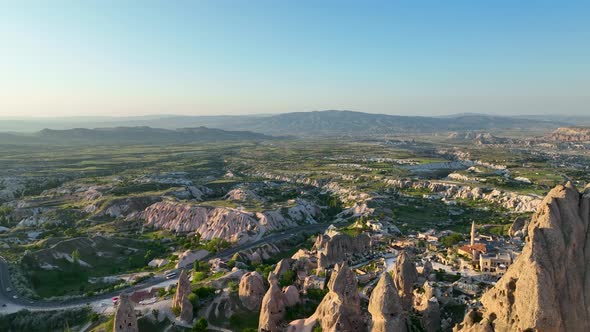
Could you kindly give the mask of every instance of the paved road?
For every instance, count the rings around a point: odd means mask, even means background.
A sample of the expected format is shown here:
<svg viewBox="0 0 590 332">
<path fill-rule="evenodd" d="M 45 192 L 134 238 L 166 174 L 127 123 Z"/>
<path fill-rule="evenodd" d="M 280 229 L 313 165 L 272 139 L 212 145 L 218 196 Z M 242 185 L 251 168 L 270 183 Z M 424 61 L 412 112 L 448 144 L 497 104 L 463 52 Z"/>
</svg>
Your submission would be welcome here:
<svg viewBox="0 0 590 332">
<path fill-rule="evenodd" d="M 158 284 L 168 281 L 165 277 L 163 273 L 143 281 L 133 286 L 107 293 L 94 296 L 60 301 L 34 300 L 25 299 L 17 296 L 10 282 L 9 276 L 8 265 L 4 258 L 0 257 L 0 305 L 6 304 L 17 306 L 24 309 L 41 310 L 52 310 L 69 308 L 109 299 L 118 295 L 123 292 L 131 292 L 151 287 Z M 286 239 L 296 234 L 307 233 L 312 233 L 324 231 L 330 224 L 323 223 L 302 226 L 298 228 L 275 233 L 268 235 L 256 241 L 247 243 L 229 248 L 207 257 L 204 259 L 223 258 L 230 258 L 236 253 L 242 251 L 267 243 L 272 243 Z M 171 279 L 175 281 L 178 277 Z"/>
</svg>

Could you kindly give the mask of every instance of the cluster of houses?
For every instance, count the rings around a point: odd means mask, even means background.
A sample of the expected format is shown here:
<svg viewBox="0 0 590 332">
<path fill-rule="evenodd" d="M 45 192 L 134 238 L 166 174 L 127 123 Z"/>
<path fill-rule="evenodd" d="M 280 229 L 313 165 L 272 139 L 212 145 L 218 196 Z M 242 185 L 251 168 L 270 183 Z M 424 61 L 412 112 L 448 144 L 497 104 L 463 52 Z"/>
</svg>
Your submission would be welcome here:
<svg viewBox="0 0 590 332">
<path fill-rule="evenodd" d="M 456 248 L 456 255 L 453 255 L 455 248 L 444 248 L 441 242 L 442 238 L 451 234 L 452 232 L 447 230 L 443 231 L 430 230 L 425 232 L 418 233 L 417 239 L 425 242 L 428 250 L 437 252 L 437 257 L 440 262 L 447 265 L 456 266 L 461 270 L 467 270 L 476 271 L 482 274 L 499 277 L 502 276 L 513 262 L 520 252 L 520 246 L 512 243 L 502 238 L 478 234 L 476 232 L 474 221 L 472 224 L 469 241 L 465 243 L 460 243 Z"/>
</svg>

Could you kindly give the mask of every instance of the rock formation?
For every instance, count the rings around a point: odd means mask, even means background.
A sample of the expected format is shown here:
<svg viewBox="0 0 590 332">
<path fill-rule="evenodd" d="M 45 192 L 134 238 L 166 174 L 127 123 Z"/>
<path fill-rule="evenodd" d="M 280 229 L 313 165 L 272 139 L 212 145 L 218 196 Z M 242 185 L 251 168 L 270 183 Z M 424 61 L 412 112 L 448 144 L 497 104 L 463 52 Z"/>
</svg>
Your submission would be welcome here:
<svg viewBox="0 0 590 332">
<path fill-rule="evenodd" d="M 372 317 L 372 323 L 371 332 L 389 332 L 391 331 L 402 332 L 407 332 L 406 317 L 403 313 L 403 310 L 398 292 L 389 273 L 384 272 L 376 286 L 371 293 L 368 310 Z"/>
<path fill-rule="evenodd" d="M 279 286 L 276 276 L 271 272 L 269 275 L 268 280 L 270 284 L 270 288 L 264 296 L 261 304 L 261 308 L 259 320 L 259 332 L 277 332 L 282 330 L 280 326 L 285 314 L 285 302 L 284 295 Z"/>
<path fill-rule="evenodd" d="M 318 252 L 318 269 L 324 269 L 338 263 L 347 261 L 353 254 L 368 254 L 371 247 L 371 240 L 369 236 L 363 233 L 353 237 L 344 233 L 335 232 L 332 234 L 320 234 L 316 240 L 314 247 Z"/>
<path fill-rule="evenodd" d="M 527 235 L 528 223 L 529 225 L 530 219 L 527 217 L 517 217 L 513 222 L 509 230 L 509 236 L 514 237 L 526 237 Z"/>
<path fill-rule="evenodd" d="M 528 225 L 528 238 L 521 254 L 495 286 L 483 295 L 481 313 L 483 320 L 479 323 L 475 323 L 476 313 L 471 313 L 457 329 L 463 331 L 590 331 L 590 185 L 581 195 L 571 183 L 560 185 L 550 191 Z"/>
<path fill-rule="evenodd" d="M 328 284 L 329 291 L 316 309 L 315 317 L 320 324 L 323 332 L 358 331 L 367 331 L 367 327 L 360 308 L 360 300 L 357 287 L 357 281 L 354 272 L 344 262 L 334 268 Z"/>
<path fill-rule="evenodd" d="M 300 301 L 299 293 L 298 288 L 293 285 L 291 285 L 284 288 L 283 291 L 284 296 L 285 304 L 288 307 L 298 304 Z"/>
<path fill-rule="evenodd" d="M 425 282 L 422 288 L 423 292 L 421 293 L 416 291 L 415 294 L 414 309 L 421 314 L 421 320 L 422 326 L 426 332 L 434 332 L 438 331 L 441 325 L 440 310 L 440 306 L 438 301 L 434 294 L 434 290 L 433 289 L 428 282 Z"/>
<path fill-rule="evenodd" d="M 298 222 L 316 223 L 315 218 L 321 215 L 320 208 L 306 201 L 297 200 L 297 204 L 287 210 L 286 216 L 280 213 L 280 210 L 251 213 L 247 211 L 222 207 L 212 207 L 168 201 L 163 201 L 150 205 L 140 213 L 131 214 L 127 219 L 144 219 L 146 225 L 181 233 L 199 232 L 203 239 L 221 238 L 233 242 L 245 242 L 267 231 L 282 229 L 296 226 Z"/>
<path fill-rule="evenodd" d="M 137 319 L 134 309 L 133 305 L 127 294 L 120 294 L 117 307 L 115 314 L 114 320 L 113 331 L 118 332 L 139 332 L 138 326 Z"/>
<path fill-rule="evenodd" d="M 571 142 L 585 142 L 590 141 L 590 127 L 561 127 L 556 130 L 552 133 L 551 138 L 558 141 Z"/>
<path fill-rule="evenodd" d="M 497 203 L 506 208 L 516 212 L 534 212 L 542 200 L 535 195 L 527 195 L 497 190 L 496 189 L 486 193 L 482 188 L 432 181 L 420 181 L 393 179 L 389 179 L 384 182 L 393 187 L 403 189 L 409 188 L 416 189 L 427 189 L 442 198 L 449 199 L 455 199 L 459 198 L 464 199 L 478 200 L 479 199 Z"/>
<path fill-rule="evenodd" d="M 245 273 L 240 280 L 239 287 L 239 297 L 242 303 L 247 309 L 252 311 L 256 311 L 260 310 L 262 300 L 266 292 L 266 288 L 262 277 L 257 271 Z"/>
<path fill-rule="evenodd" d="M 285 272 L 289 270 L 291 270 L 291 266 L 293 262 L 293 260 L 289 258 L 284 258 L 279 261 L 276 266 L 274 270 L 274 273 L 279 280 Z"/>
<path fill-rule="evenodd" d="M 393 280 L 397 290 L 402 300 L 402 305 L 405 310 L 410 310 L 412 305 L 413 291 L 413 286 L 418 280 L 418 274 L 414 263 L 410 259 L 408 255 L 405 251 L 402 251 L 397 258 L 393 270 Z"/>
<path fill-rule="evenodd" d="M 191 292 L 191 287 L 189 278 L 184 269 L 180 274 L 176 289 L 176 293 L 173 299 L 172 307 L 181 309 L 180 319 L 186 322 L 191 322 L 193 318 L 193 307 L 191 303 L 188 299 L 188 296 Z"/>
</svg>

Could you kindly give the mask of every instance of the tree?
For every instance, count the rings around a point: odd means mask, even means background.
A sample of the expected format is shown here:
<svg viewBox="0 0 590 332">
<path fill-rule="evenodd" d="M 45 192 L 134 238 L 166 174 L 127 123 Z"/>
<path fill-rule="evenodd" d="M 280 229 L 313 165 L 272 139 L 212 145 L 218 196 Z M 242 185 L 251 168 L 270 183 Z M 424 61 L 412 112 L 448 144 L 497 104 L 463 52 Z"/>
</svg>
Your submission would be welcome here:
<svg viewBox="0 0 590 332">
<path fill-rule="evenodd" d="M 72 259 L 74 263 L 79 263 L 79 253 L 78 249 L 74 249 L 71 254 Z"/>
<path fill-rule="evenodd" d="M 208 324 L 207 320 L 205 318 L 201 317 L 192 328 L 192 331 L 197 332 L 204 332 L 207 330 Z"/>
<path fill-rule="evenodd" d="M 446 247 L 448 248 L 453 246 L 461 241 L 465 240 L 464 239 L 462 235 L 458 233 L 454 233 L 452 234 L 451 234 L 442 238 L 441 239 L 442 244 Z"/>
</svg>

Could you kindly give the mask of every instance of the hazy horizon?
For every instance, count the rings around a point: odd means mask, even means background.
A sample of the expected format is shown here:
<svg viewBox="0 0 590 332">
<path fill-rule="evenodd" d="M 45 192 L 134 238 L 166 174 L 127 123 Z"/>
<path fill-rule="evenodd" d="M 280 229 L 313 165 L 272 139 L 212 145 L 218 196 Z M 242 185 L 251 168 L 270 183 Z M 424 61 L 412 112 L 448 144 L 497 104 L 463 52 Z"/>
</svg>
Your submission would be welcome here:
<svg viewBox="0 0 590 332">
<path fill-rule="evenodd" d="M 0 38 L 3 50 L 0 55 L 0 118 L 45 118 L 78 116 L 223 115 L 255 115 L 335 109 L 384 114 L 434 116 L 462 113 L 478 113 L 496 115 L 586 115 L 590 101 L 590 22 L 587 18 L 589 3 L 554 3 L 499 1 L 493 3 L 467 2 L 458 3 L 391 1 L 360 2 L 324 1 L 317 2 L 299 1 L 210 1 L 168 3 L 161 1 L 147 1 L 138 6 L 128 3 L 105 1 L 62 1 L 30 1 L 0 4 Z"/>
</svg>

